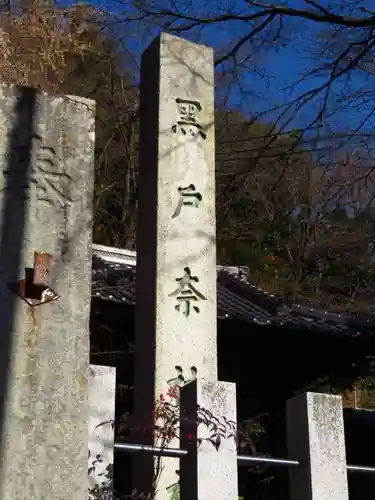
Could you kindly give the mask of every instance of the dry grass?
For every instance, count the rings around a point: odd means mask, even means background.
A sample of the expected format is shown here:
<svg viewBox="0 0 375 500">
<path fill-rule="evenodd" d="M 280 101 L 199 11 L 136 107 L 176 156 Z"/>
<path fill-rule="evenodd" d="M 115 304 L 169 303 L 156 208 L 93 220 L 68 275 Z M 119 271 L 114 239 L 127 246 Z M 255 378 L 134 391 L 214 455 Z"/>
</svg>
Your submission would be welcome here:
<svg viewBox="0 0 375 500">
<path fill-rule="evenodd" d="M 0 18 L 0 71 L 2 83 L 13 84 L 33 87 L 52 92 L 59 93 L 62 84 L 74 65 L 78 58 L 82 57 L 92 49 L 94 40 L 88 34 L 86 19 L 93 15 L 93 9 L 78 6 L 62 10 L 46 8 L 33 7 L 16 16 L 4 16 Z"/>
</svg>

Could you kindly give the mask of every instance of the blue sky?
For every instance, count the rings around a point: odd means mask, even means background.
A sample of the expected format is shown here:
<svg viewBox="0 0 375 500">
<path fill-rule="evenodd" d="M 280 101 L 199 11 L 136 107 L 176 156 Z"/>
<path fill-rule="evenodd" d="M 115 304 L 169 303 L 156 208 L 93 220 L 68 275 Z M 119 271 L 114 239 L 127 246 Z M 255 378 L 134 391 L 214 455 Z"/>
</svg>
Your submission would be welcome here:
<svg viewBox="0 0 375 500">
<path fill-rule="evenodd" d="M 308 44 L 313 42 L 318 32 L 317 27 L 300 20 L 292 20 L 285 46 L 277 45 L 269 47 L 259 56 L 253 56 L 256 62 L 252 64 L 251 70 L 244 70 L 239 77 L 240 84 L 222 88 L 218 95 L 229 94 L 228 105 L 247 114 L 258 113 L 292 99 L 298 95 L 323 82 L 323 78 L 316 78 L 303 82 L 290 94 L 290 86 L 302 75 L 303 71 L 312 67 L 309 58 Z M 218 25 L 207 25 L 204 30 L 184 32 L 181 36 L 191 40 L 213 46 L 218 53 L 241 36 L 249 31 L 249 23 L 229 22 Z M 140 55 L 158 33 L 157 29 L 143 22 L 139 25 L 135 23 L 118 26 L 118 30 L 124 40 L 127 49 L 134 59 L 135 65 L 139 65 Z M 371 107 L 361 106 L 346 110 L 325 121 L 325 127 L 331 131 L 344 131 L 355 130 L 361 122 L 372 111 Z M 190 0 L 190 12 L 202 16 L 212 13 L 214 8 L 216 13 L 227 12 L 230 4 L 233 12 L 240 12 L 248 8 L 245 0 L 238 0 L 234 5 L 232 0 Z M 316 99 L 301 109 L 285 127 L 287 129 L 304 128 L 316 115 Z M 136 14 L 127 0 L 93 0 L 92 5 L 101 6 L 119 16 Z M 352 78 L 351 86 L 357 89 L 363 87 L 368 90 L 372 86 L 375 95 L 375 79 L 359 75 Z M 288 0 L 283 3 L 300 8 L 310 7 L 302 0 Z M 368 132 L 374 129 L 374 119 L 370 118 L 364 126 Z M 361 0 L 356 2 L 357 6 L 367 6 L 371 8 L 372 0 Z M 321 4 L 337 5 L 340 0 L 321 0 Z M 268 113 L 267 120 L 274 121 L 277 117 L 277 113 Z M 243 55 L 248 55 L 253 48 L 249 45 L 244 48 Z M 337 92 L 343 89 L 339 84 L 334 87 Z M 265 73 L 268 77 L 260 76 L 259 72 Z M 346 5 L 350 7 L 350 2 L 346 0 Z M 218 78 L 218 89 L 221 85 Z M 137 68 L 134 75 L 138 74 Z M 157 0 L 159 4 L 163 0 Z"/>
</svg>

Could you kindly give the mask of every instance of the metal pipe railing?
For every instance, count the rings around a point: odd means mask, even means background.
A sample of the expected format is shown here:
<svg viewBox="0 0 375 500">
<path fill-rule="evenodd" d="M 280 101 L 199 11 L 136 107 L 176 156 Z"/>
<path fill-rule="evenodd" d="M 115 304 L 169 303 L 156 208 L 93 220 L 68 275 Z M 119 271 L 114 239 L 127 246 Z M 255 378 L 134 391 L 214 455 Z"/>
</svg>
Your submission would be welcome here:
<svg viewBox="0 0 375 500">
<path fill-rule="evenodd" d="M 295 468 L 300 466 L 300 462 L 293 460 L 283 459 L 277 458 L 246 455 L 237 455 L 238 465 L 243 466 L 254 464 L 255 465 L 274 466 L 291 468 Z"/>
<path fill-rule="evenodd" d="M 130 453 L 137 452 L 142 452 L 151 453 L 156 456 L 174 457 L 181 458 L 188 455 L 188 450 L 177 448 L 163 447 L 147 445 L 124 443 L 115 443 L 114 448 L 117 450 Z M 284 459 L 269 457 L 263 457 L 247 455 L 238 455 L 237 458 L 239 466 L 254 465 L 273 466 L 291 468 L 296 468 L 300 466 L 300 462 L 295 460 Z M 347 472 L 375 473 L 375 467 L 356 465 L 347 465 Z"/>
<path fill-rule="evenodd" d="M 370 466 L 352 465 L 347 465 L 347 471 L 350 472 L 372 473 L 375 473 L 375 467 Z"/>
<path fill-rule="evenodd" d="M 114 447 L 119 450 L 132 453 L 133 452 L 144 452 L 151 453 L 157 456 L 176 457 L 183 457 L 188 455 L 188 451 L 180 448 L 172 448 L 162 447 L 147 445 L 134 444 L 122 443 L 115 443 Z"/>
</svg>

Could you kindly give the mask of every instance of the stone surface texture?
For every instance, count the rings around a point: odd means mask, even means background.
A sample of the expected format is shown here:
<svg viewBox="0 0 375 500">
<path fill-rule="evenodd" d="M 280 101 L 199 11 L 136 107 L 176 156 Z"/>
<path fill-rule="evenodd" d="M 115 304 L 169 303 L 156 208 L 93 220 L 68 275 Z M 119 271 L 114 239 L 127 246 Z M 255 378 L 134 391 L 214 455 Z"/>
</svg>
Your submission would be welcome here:
<svg viewBox="0 0 375 500">
<path fill-rule="evenodd" d="M 302 467 L 290 471 L 291 500 L 348 500 L 348 492 L 342 400 L 340 396 L 315 393 L 306 393 L 287 402 L 287 434 L 289 458 L 301 461 Z"/>
<path fill-rule="evenodd" d="M 237 425 L 236 404 L 236 387 L 235 383 L 219 382 L 211 382 L 200 379 L 186 385 L 182 390 L 181 401 L 181 446 L 189 450 L 189 456 L 181 461 L 181 477 L 180 496 L 181 500 L 238 500 L 238 476 L 236 434 Z"/>
<path fill-rule="evenodd" d="M 72 96 L 55 97 L 23 88 L 0 86 L 0 304 L 2 321 L 0 339 L 1 445 L 0 500 L 87 500 L 87 463 L 88 433 L 87 382 L 89 362 L 89 323 L 91 276 L 92 202 L 94 167 L 94 139 L 95 109 L 92 101 Z M 9 285 L 25 277 L 25 268 L 33 268 L 35 251 L 51 253 L 53 257 L 50 279 L 51 288 L 61 297 L 56 301 L 32 307 L 9 289 Z"/>
<path fill-rule="evenodd" d="M 89 490 L 96 487 L 102 490 L 106 500 L 113 498 L 111 481 L 107 481 L 105 476 L 108 466 L 113 466 L 114 460 L 114 434 L 115 408 L 116 369 L 112 367 L 94 365 L 90 365 L 89 372 L 89 455 L 88 466 L 90 471 L 89 478 Z"/>
<path fill-rule="evenodd" d="M 144 422 L 145 429 L 150 418 L 153 402 L 161 393 L 165 394 L 171 385 L 180 383 L 195 377 L 217 381 L 216 267 L 214 129 L 214 83 L 213 52 L 211 48 L 195 44 L 167 34 L 161 34 L 145 52 L 142 60 L 139 201 L 137 234 L 136 363 L 135 408 L 138 422 Z M 163 471 L 158 483 L 159 498 L 166 498 L 166 488 L 176 481 L 177 460 L 168 458 L 162 461 Z M 143 464 L 140 469 L 142 483 L 145 484 L 145 469 Z M 144 431 L 141 439 L 146 439 Z"/>
</svg>

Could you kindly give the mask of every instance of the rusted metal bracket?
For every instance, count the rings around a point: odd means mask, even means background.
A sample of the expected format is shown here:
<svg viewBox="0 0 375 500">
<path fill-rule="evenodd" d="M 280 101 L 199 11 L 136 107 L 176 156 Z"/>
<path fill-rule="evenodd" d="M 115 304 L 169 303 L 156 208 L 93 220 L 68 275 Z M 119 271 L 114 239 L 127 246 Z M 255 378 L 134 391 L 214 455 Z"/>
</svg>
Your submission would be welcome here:
<svg viewBox="0 0 375 500">
<path fill-rule="evenodd" d="M 25 268 L 25 279 L 22 280 L 9 286 L 11 290 L 19 296 L 32 307 L 38 306 L 56 300 L 60 298 L 52 289 L 50 285 L 51 269 L 53 256 L 47 253 L 41 252 L 34 252 L 34 268 Z"/>
</svg>

